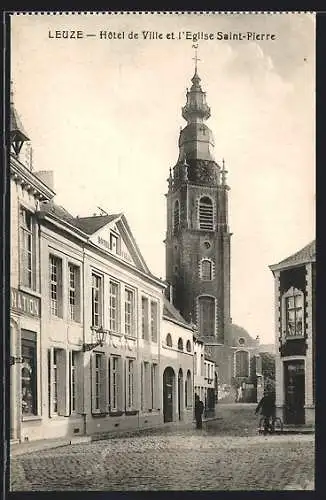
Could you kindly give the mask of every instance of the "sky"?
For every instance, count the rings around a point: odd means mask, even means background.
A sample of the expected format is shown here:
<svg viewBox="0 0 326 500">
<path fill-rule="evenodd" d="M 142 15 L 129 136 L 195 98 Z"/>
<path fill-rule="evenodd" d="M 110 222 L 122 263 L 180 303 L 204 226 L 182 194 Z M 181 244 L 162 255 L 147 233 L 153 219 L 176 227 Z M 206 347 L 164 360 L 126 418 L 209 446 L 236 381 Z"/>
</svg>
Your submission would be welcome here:
<svg viewBox="0 0 326 500">
<path fill-rule="evenodd" d="M 215 136 L 215 159 L 220 162 L 224 158 L 228 172 L 231 243 L 231 314 L 233 322 L 245 328 L 254 337 L 259 334 L 262 343 L 274 343 L 274 283 L 269 266 L 294 253 L 315 238 L 315 16 L 311 14 L 139 14 L 113 14 L 102 15 L 12 15 L 11 20 L 11 75 L 13 82 L 15 106 L 33 146 L 33 170 L 53 170 L 56 201 L 74 215 L 85 216 L 99 213 L 98 206 L 110 213 L 124 212 L 141 251 L 151 271 L 159 277 L 165 278 L 165 248 L 167 176 L 177 161 L 179 130 L 187 124 L 180 115 L 194 71 L 193 35 L 213 34 L 214 39 L 198 40 L 198 71 L 212 114 L 207 123 Z M 275 40 L 217 40 L 217 33 L 274 33 Z M 83 38 L 55 39 L 55 31 L 83 32 Z M 100 38 L 100 31 L 106 32 L 107 38 Z M 144 32 L 152 32 L 151 40 Z"/>
</svg>

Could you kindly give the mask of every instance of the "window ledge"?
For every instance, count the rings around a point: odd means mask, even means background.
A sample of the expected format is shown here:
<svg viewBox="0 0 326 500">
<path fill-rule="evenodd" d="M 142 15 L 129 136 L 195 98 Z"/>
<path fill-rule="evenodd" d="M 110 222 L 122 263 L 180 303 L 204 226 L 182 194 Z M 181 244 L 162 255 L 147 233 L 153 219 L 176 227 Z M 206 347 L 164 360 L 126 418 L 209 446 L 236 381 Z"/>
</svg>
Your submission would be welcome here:
<svg viewBox="0 0 326 500">
<path fill-rule="evenodd" d="M 41 293 L 38 292 L 32 289 L 22 285 L 19 285 L 19 290 L 33 296 L 40 298 L 42 297 Z"/>
<path fill-rule="evenodd" d="M 117 411 L 111 411 L 109 412 L 109 416 L 115 417 L 116 416 L 122 416 L 124 412 L 120 410 L 115 410 Z"/>
<path fill-rule="evenodd" d="M 139 410 L 126 410 L 125 413 L 125 415 L 129 416 L 136 415 L 139 413 Z"/>
<path fill-rule="evenodd" d="M 42 420 L 42 416 L 38 415 L 28 415 L 30 416 L 25 415 L 27 416 L 22 416 L 22 422 L 29 421 L 40 421 Z"/>
<path fill-rule="evenodd" d="M 126 339 L 131 340 L 137 341 L 135 340 L 137 340 L 136 336 L 133 336 L 129 334 L 125 334 Z"/>
<path fill-rule="evenodd" d="M 108 413 L 106 412 L 95 412 L 93 413 L 92 411 L 92 417 L 95 418 L 99 418 L 103 417 L 102 418 L 107 416 Z"/>
<path fill-rule="evenodd" d="M 303 335 L 299 335 L 301 336 L 287 336 L 285 337 L 285 341 L 292 340 L 296 340 L 300 339 L 304 340 L 305 338 L 305 336 Z"/>
</svg>

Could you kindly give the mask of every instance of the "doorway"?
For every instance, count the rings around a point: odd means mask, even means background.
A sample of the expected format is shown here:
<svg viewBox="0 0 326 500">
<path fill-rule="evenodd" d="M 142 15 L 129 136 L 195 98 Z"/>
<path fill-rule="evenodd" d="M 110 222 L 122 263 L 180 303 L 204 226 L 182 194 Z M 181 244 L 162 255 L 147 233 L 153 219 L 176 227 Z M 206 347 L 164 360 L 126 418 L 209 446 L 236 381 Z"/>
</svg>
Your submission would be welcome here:
<svg viewBox="0 0 326 500">
<path fill-rule="evenodd" d="M 173 370 L 171 367 L 167 367 L 164 372 L 163 377 L 163 412 L 164 422 L 173 422 L 173 392 L 175 375 Z"/>
<path fill-rule="evenodd" d="M 181 368 L 178 373 L 178 416 L 179 420 L 182 420 L 183 406 L 183 373 Z"/>
<path fill-rule="evenodd" d="M 304 360 L 295 360 L 284 363 L 285 403 L 285 424 L 300 425 L 305 424 L 305 415 L 304 411 L 305 399 L 305 375 Z"/>
</svg>

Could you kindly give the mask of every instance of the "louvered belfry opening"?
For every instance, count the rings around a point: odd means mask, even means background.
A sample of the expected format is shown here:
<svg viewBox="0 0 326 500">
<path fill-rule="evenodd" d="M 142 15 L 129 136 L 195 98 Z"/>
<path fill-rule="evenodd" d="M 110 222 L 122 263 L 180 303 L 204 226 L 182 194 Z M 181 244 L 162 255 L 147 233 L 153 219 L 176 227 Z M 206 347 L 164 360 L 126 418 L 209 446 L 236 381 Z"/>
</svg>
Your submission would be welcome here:
<svg viewBox="0 0 326 500">
<path fill-rule="evenodd" d="M 209 197 L 204 197 L 200 199 L 199 206 L 199 223 L 200 229 L 209 230 L 213 230 L 213 206 L 212 201 Z"/>
</svg>

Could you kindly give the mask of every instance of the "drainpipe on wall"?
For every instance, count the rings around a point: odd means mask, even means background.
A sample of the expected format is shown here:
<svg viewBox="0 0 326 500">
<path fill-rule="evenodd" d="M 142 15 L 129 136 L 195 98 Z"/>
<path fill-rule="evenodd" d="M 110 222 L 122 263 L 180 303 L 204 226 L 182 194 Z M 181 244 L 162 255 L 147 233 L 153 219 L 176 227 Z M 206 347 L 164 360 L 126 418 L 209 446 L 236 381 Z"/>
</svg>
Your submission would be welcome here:
<svg viewBox="0 0 326 500">
<path fill-rule="evenodd" d="M 85 375 L 86 377 L 84 362 L 85 364 L 85 352 L 83 355 L 83 383 L 82 381 L 83 387 L 83 435 L 87 436 L 87 414 L 85 411 L 85 402 L 86 398 L 85 391 Z M 86 296 L 85 289 L 85 248 L 83 245 L 83 266 L 82 279 L 83 301 L 83 343 L 85 340 L 85 301 L 86 303 L 85 296 Z"/>
</svg>

